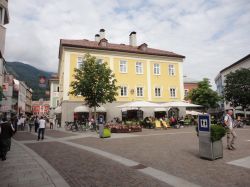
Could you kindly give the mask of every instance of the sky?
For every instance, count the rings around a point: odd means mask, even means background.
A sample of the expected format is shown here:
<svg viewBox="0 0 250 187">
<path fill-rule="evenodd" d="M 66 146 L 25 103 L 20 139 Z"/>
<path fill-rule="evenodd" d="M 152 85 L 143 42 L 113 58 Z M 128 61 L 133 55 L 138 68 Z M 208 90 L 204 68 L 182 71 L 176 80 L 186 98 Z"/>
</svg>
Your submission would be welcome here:
<svg viewBox="0 0 250 187">
<path fill-rule="evenodd" d="M 210 79 L 214 86 L 214 79 L 219 71 L 240 59 L 250 53 L 250 0 L 181 0 L 177 1 L 173 0 L 69 0 L 10 0 L 9 5 L 10 23 L 6 25 L 7 29 L 5 56 L 7 61 L 20 61 L 34 66 L 40 69 L 48 71 L 57 72 L 59 43 L 60 39 L 85 39 L 94 40 L 94 35 L 98 33 L 101 28 L 106 29 L 106 37 L 110 43 L 129 43 L 129 35 L 131 31 L 137 31 L 137 44 L 147 43 L 148 47 L 171 51 L 186 56 L 183 66 L 184 75 L 197 80 L 201 80 L 205 77 Z"/>
</svg>

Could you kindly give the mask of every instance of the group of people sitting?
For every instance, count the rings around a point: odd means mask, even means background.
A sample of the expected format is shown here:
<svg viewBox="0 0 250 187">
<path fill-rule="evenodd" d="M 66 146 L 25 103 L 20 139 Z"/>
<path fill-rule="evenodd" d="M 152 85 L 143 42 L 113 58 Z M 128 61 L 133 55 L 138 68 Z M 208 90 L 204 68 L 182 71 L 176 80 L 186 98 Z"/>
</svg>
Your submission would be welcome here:
<svg viewBox="0 0 250 187">
<path fill-rule="evenodd" d="M 174 116 L 172 116 L 169 118 L 166 116 L 160 118 L 156 118 L 149 116 L 144 118 L 143 123 L 144 128 L 150 128 L 148 129 L 155 128 L 169 128 L 171 127 L 176 128 L 180 128 L 184 126 L 186 118 L 185 120 L 183 117 L 177 118 Z"/>
</svg>

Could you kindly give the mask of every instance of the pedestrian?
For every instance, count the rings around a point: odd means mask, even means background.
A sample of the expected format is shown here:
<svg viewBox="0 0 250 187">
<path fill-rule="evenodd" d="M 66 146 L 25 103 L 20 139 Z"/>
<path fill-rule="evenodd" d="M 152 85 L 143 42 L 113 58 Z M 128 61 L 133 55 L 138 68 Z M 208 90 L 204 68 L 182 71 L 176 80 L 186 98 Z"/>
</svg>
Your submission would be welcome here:
<svg viewBox="0 0 250 187">
<path fill-rule="evenodd" d="M 235 150 L 236 148 L 234 147 L 234 143 L 237 136 L 235 131 L 234 128 L 233 120 L 232 118 L 233 110 L 229 109 L 228 111 L 227 109 L 227 113 L 225 117 L 224 118 L 224 123 L 227 129 L 227 149 L 231 150 Z"/>
<path fill-rule="evenodd" d="M 34 122 L 35 126 L 35 133 L 39 132 L 38 131 L 39 125 L 39 121 L 38 116 L 35 116 Z"/>
<path fill-rule="evenodd" d="M 21 124 L 21 130 L 24 131 L 25 129 L 25 120 L 26 120 L 24 116 L 22 115 L 20 120 Z"/>
<path fill-rule="evenodd" d="M 21 116 L 19 116 L 18 119 L 17 126 L 17 130 L 20 131 L 22 130 L 22 128 L 21 124 L 22 126 L 21 121 Z"/>
<path fill-rule="evenodd" d="M 45 139 L 44 138 L 45 129 L 46 123 L 46 122 L 43 116 L 41 116 L 41 120 L 40 118 L 39 123 L 38 136 L 38 140 L 37 138 L 38 142 L 40 140 L 40 136 L 41 136 L 41 140 Z"/>
<path fill-rule="evenodd" d="M 29 119 L 28 117 L 28 121 L 27 119 L 29 127 L 29 131 L 32 132 L 32 128 L 34 125 L 34 117 L 30 117 Z"/>
<path fill-rule="evenodd" d="M 17 126 L 18 122 L 18 119 L 16 115 L 13 117 L 12 116 L 11 122 L 15 130 L 15 134 L 17 130 L 18 128 L 18 124 Z"/>
<path fill-rule="evenodd" d="M 53 129 L 53 118 L 51 118 L 49 119 L 50 129 Z"/>
<path fill-rule="evenodd" d="M 99 119 L 99 137 L 102 138 L 103 137 L 104 125 L 104 121 L 103 116 L 100 116 Z"/>
<path fill-rule="evenodd" d="M 2 160 L 2 161 L 6 160 L 6 155 L 9 150 L 10 150 L 11 144 L 11 138 L 13 135 L 15 131 L 15 130 L 12 124 L 8 122 L 6 118 L 3 118 L 1 123 L 0 126 L 0 156 Z"/>
</svg>

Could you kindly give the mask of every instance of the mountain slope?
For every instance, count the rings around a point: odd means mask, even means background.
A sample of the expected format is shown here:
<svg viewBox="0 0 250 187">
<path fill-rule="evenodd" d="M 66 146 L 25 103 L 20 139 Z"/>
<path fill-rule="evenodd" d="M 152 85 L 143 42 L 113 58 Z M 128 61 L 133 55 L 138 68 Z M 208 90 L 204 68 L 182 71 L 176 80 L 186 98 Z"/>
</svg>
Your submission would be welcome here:
<svg viewBox="0 0 250 187">
<path fill-rule="evenodd" d="M 41 98 L 48 99 L 48 96 L 45 95 L 45 91 L 49 89 L 48 85 L 48 83 L 46 88 L 40 88 L 39 85 L 39 77 L 41 76 L 45 76 L 47 79 L 47 84 L 49 79 L 53 73 L 40 70 L 30 65 L 22 63 L 23 62 L 7 62 L 6 64 L 6 68 L 9 73 L 14 75 L 18 80 L 23 81 L 33 90 L 33 94 L 32 98 L 33 100 L 37 100 Z"/>
</svg>

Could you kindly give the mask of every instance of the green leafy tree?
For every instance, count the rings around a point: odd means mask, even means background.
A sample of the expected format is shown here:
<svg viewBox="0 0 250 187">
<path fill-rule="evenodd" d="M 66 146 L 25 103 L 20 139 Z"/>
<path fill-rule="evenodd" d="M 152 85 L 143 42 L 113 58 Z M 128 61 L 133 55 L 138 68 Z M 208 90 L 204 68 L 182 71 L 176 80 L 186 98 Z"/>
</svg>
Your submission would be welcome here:
<svg viewBox="0 0 250 187">
<path fill-rule="evenodd" d="M 234 72 L 229 73 L 226 77 L 224 91 L 224 96 L 226 101 L 230 103 L 233 107 L 241 106 L 244 109 L 250 107 L 250 70 L 248 69 L 242 68 L 244 69 L 237 70 Z"/>
<path fill-rule="evenodd" d="M 116 100 L 115 96 L 118 95 L 117 92 L 118 88 L 115 84 L 117 81 L 114 74 L 113 74 L 111 69 L 107 65 L 107 63 L 98 63 L 97 58 L 89 54 L 85 54 L 83 64 L 79 67 L 81 68 L 73 70 L 75 71 L 74 77 L 75 79 L 71 84 L 72 90 L 68 93 L 76 96 L 80 95 L 84 97 L 85 104 L 89 106 L 90 108 L 94 108 L 94 118 L 96 122 L 96 107 L 98 107 L 102 104 L 109 102 L 110 103 Z"/>
<path fill-rule="evenodd" d="M 217 92 L 212 90 L 211 87 L 209 79 L 205 78 L 204 77 L 203 81 L 198 82 L 198 86 L 197 88 L 190 91 L 188 95 L 188 100 L 189 98 L 192 102 L 192 103 L 204 106 L 206 111 L 209 108 L 215 108 L 219 105 L 216 103 L 222 99 L 218 96 Z"/>
</svg>

